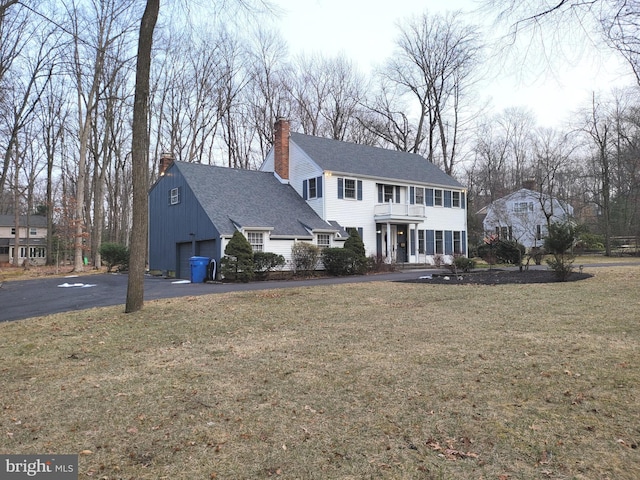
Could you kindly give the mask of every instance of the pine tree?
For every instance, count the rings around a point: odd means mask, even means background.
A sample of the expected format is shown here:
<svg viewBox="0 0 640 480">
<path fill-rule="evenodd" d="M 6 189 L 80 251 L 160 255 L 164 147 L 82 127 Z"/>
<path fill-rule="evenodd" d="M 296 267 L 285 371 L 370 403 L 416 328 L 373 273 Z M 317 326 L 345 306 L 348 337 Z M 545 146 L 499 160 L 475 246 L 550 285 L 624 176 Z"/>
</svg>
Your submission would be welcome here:
<svg viewBox="0 0 640 480">
<path fill-rule="evenodd" d="M 244 235 L 239 231 L 235 231 L 231 239 L 225 248 L 225 256 L 221 261 L 221 273 L 227 280 L 247 282 L 254 278 L 254 264 L 252 247 Z"/>
</svg>

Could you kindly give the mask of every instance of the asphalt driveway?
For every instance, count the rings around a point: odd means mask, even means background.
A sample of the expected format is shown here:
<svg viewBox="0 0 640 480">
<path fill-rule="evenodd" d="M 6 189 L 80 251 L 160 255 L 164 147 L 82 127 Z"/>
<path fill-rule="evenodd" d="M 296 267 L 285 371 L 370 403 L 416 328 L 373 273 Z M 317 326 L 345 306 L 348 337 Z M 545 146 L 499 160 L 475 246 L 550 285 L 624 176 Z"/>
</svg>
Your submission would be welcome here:
<svg viewBox="0 0 640 480">
<path fill-rule="evenodd" d="M 124 310 L 128 276 L 121 274 L 93 274 L 91 275 L 49 278 L 4 282 L 0 287 L 0 322 L 9 321 L 105 306 L 122 305 Z M 246 291 L 332 284 L 343 284 L 373 281 L 399 281 L 414 280 L 427 273 L 435 273 L 440 270 L 408 269 L 390 273 L 345 277 L 335 277 L 301 280 L 255 282 L 244 284 L 200 284 L 182 283 L 173 279 L 149 276 L 145 276 L 145 300 L 223 293 L 234 291 Z M 638 265 L 638 263 L 621 261 L 616 263 L 588 264 L 584 268 L 630 265 Z M 532 268 L 546 268 L 545 266 Z"/>
<path fill-rule="evenodd" d="M 17 320 L 63 312 L 81 310 L 96 307 L 119 305 L 125 305 L 128 275 L 119 274 L 91 274 L 93 275 L 49 278 L 4 282 L 0 288 L 0 322 Z M 145 300 L 222 293 L 234 291 L 244 291 L 319 285 L 373 281 L 389 281 L 410 279 L 419 277 L 425 271 L 407 270 L 385 274 L 350 277 L 324 278 L 304 280 L 255 282 L 244 284 L 203 284 L 180 283 L 176 280 L 150 276 L 145 276 Z"/>
</svg>

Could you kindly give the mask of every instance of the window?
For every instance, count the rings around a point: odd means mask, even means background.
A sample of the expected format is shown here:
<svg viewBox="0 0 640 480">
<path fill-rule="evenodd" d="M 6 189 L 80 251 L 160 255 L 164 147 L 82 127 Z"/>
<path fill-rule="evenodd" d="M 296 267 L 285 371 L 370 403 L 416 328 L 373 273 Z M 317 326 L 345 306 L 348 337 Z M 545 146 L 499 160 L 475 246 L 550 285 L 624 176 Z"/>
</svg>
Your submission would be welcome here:
<svg viewBox="0 0 640 480">
<path fill-rule="evenodd" d="M 330 247 L 330 235 L 328 234 L 318 234 L 317 237 L 317 246 L 322 249 Z"/>
<path fill-rule="evenodd" d="M 360 201 L 363 199 L 363 184 L 362 180 L 358 180 L 345 178 L 338 178 L 338 199 L 352 199 Z M 321 196 L 321 192 L 320 190 L 321 186 L 319 183 L 318 187 L 319 191 L 317 196 Z"/>
<path fill-rule="evenodd" d="M 509 239 L 508 235 L 509 229 L 508 227 L 504 226 L 505 227 L 500 227 L 499 236 L 500 239 L 505 240 Z"/>
<path fill-rule="evenodd" d="M 317 198 L 317 180 L 316 178 L 312 178 L 308 180 L 308 198 Z"/>
<path fill-rule="evenodd" d="M 434 190 L 431 188 L 426 188 L 425 191 L 425 205 L 428 206 L 433 206 L 434 204 Z"/>
<path fill-rule="evenodd" d="M 536 227 L 536 238 L 537 240 L 541 240 L 542 238 L 542 226 L 538 224 Z"/>
<path fill-rule="evenodd" d="M 390 185 L 384 185 L 383 188 L 383 199 L 384 203 L 391 202 L 393 202 L 394 194 L 394 187 Z"/>
<path fill-rule="evenodd" d="M 356 181 L 353 179 L 344 179 L 344 198 L 355 199 L 356 197 Z"/>
<path fill-rule="evenodd" d="M 460 208 L 461 204 L 460 197 L 460 192 L 454 191 L 452 193 L 452 206 L 455 208 Z"/>
<path fill-rule="evenodd" d="M 418 253 L 422 254 L 425 253 L 425 231 L 423 230 L 418 230 Z"/>
<path fill-rule="evenodd" d="M 435 189 L 434 192 L 434 205 L 437 206 L 443 206 L 443 191 L 439 189 Z"/>
<path fill-rule="evenodd" d="M 37 235 L 37 229 L 33 227 L 31 227 L 29 233 L 29 235 Z"/>
<path fill-rule="evenodd" d="M 415 192 L 415 204 L 422 205 L 424 204 L 424 188 L 418 187 L 416 187 Z"/>
<path fill-rule="evenodd" d="M 251 245 L 254 252 L 262 252 L 264 248 L 264 234 L 261 232 L 248 232 L 247 235 L 248 240 Z"/>
<path fill-rule="evenodd" d="M 444 254 L 444 236 L 443 231 L 435 231 L 435 253 L 438 254 Z"/>
<path fill-rule="evenodd" d="M 9 247 L 7 246 L 0 246 L 0 255 L 8 255 L 9 253 Z"/>
<path fill-rule="evenodd" d="M 462 249 L 461 235 L 461 231 L 454 231 L 453 234 L 453 252 L 456 253 L 461 254 L 459 253 L 464 253 Z"/>
<path fill-rule="evenodd" d="M 177 188 L 172 188 L 169 193 L 170 201 L 170 205 L 175 205 L 180 203 L 180 197 L 179 192 L 180 194 L 179 188 L 175 187 Z"/>
<path fill-rule="evenodd" d="M 29 253 L 29 257 L 32 258 L 44 258 L 45 256 L 45 251 L 44 247 L 30 247 Z"/>
<path fill-rule="evenodd" d="M 11 235 L 15 235 L 16 233 L 16 229 L 17 228 L 13 227 L 11 229 Z"/>
<path fill-rule="evenodd" d="M 529 211 L 533 212 L 533 202 L 517 202 L 515 203 L 514 204 L 514 213 L 526 213 Z"/>
</svg>

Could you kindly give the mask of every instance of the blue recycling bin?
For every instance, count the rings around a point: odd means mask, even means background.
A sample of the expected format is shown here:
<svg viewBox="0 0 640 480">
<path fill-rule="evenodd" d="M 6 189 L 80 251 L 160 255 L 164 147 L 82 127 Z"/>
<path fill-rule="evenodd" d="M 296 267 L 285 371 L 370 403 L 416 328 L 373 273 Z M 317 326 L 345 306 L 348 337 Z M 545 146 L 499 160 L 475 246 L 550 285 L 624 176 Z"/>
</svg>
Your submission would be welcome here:
<svg viewBox="0 0 640 480">
<path fill-rule="evenodd" d="M 208 257 L 194 256 L 190 257 L 191 277 L 191 283 L 204 283 L 207 275 L 207 267 L 210 259 Z"/>
</svg>

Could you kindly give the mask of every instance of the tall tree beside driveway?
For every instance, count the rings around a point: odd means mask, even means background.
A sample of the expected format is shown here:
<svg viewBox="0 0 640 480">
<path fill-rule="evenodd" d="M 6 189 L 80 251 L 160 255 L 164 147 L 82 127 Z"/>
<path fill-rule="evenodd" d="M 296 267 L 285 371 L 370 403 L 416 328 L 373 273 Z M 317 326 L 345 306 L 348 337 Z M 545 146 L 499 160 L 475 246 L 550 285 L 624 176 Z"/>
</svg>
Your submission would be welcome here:
<svg viewBox="0 0 640 480">
<path fill-rule="evenodd" d="M 148 113 L 149 83 L 153 35 L 159 12 L 160 0 L 147 0 L 146 7 L 141 20 L 138 47 L 132 133 L 132 162 L 133 194 L 129 273 L 125 311 L 127 313 L 138 311 L 143 307 L 144 299 L 144 276 L 146 264 L 146 252 L 148 228 L 148 200 L 147 196 L 149 171 L 148 160 L 148 147 L 149 143 L 148 124 Z"/>
</svg>

